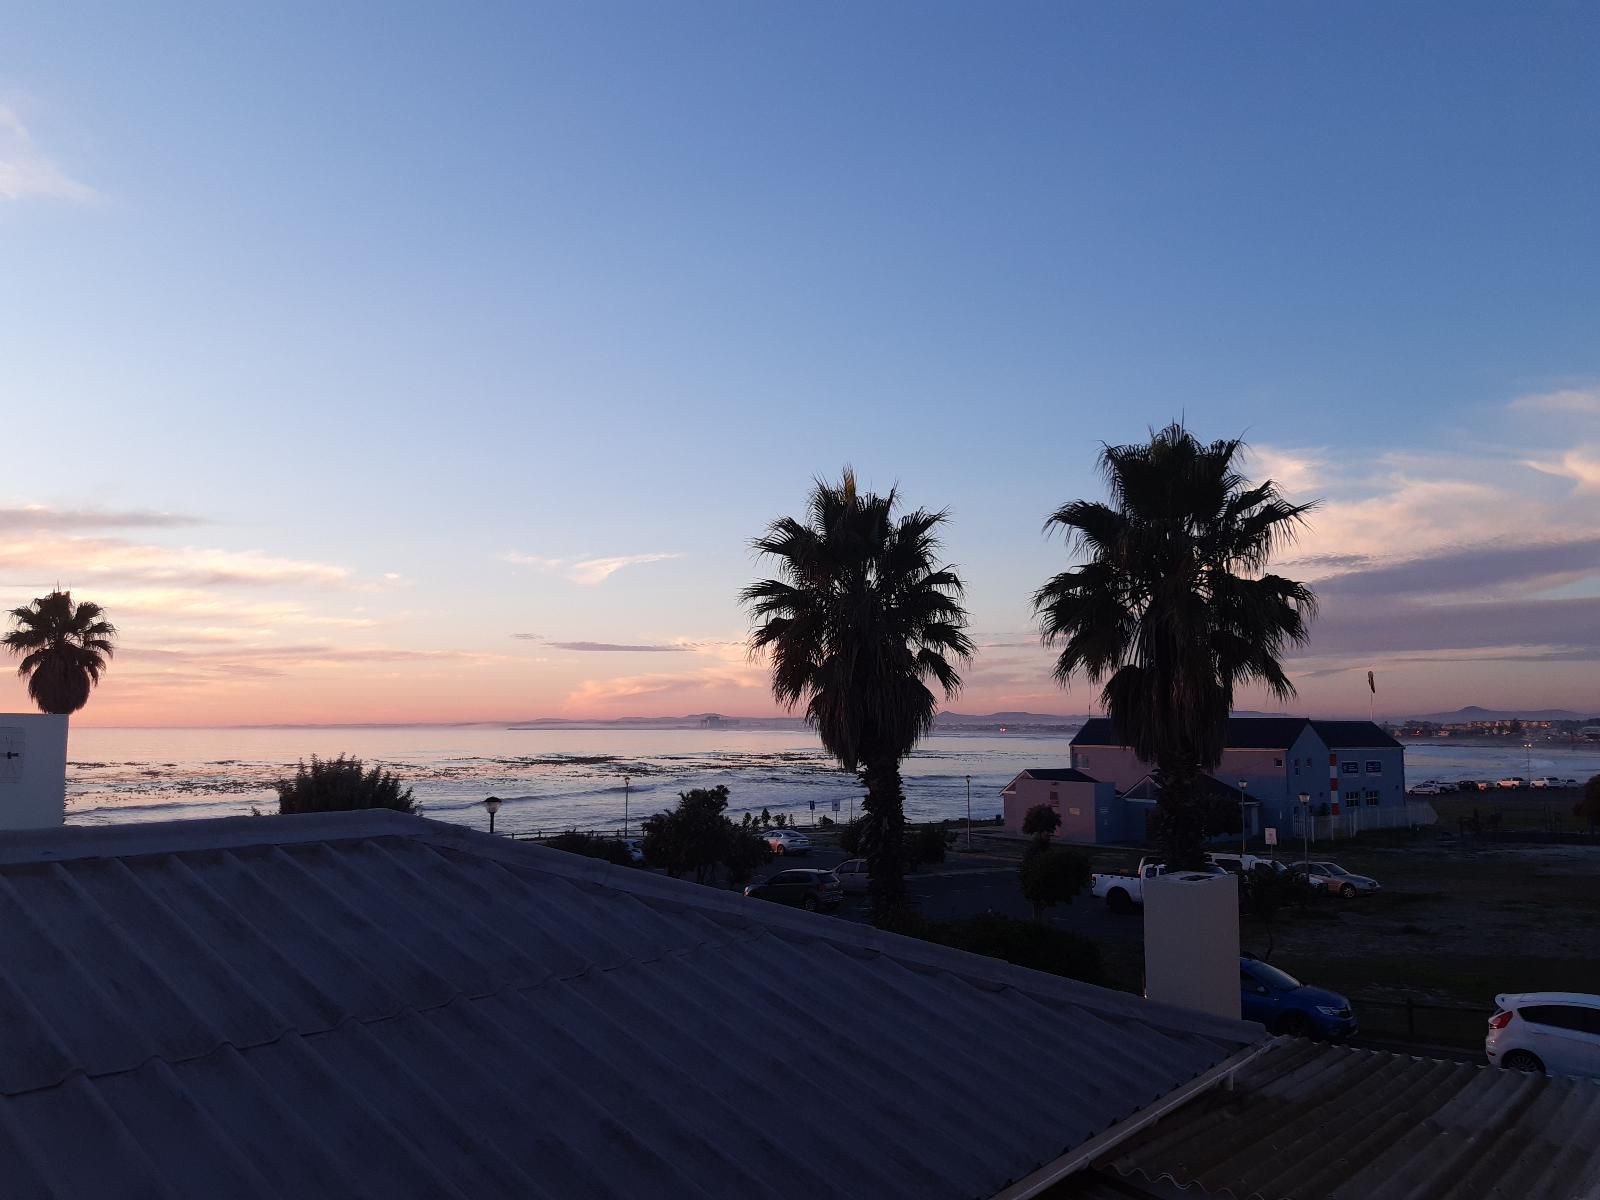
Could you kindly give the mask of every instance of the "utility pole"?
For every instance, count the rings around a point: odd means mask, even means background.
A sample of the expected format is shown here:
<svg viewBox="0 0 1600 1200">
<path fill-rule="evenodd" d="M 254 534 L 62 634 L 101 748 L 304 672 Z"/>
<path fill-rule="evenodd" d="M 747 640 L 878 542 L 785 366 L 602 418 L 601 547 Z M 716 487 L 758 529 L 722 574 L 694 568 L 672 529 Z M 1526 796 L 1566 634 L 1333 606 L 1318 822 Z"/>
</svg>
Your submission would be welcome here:
<svg viewBox="0 0 1600 1200">
<path fill-rule="evenodd" d="M 1301 792 L 1298 797 L 1302 812 L 1303 854 L 1303 861 L 1309 862 L 1309 842 L 1310 804 L 1311 798 L 1309 793 Z"/>
<path fill-rule="evenodd" d="M 967 815 L 966 848 L 970 851 L 972 847 L 972 841 L 971 837 L 972 827 L 971 798 L 971 776 L 966 774 L 967 800 Z"/>
<path fill-rule="evenodd" d="M 1248 785 L 1248 781 L 1244 779 L 1239 779 L 1238 786 L 1241 798 L 1240 805 L 1241 833 L 1241 870 L 1244 865 L 1242 860 L 1246 852 L 1247 818 L 1246 799 L 1246 793 Z"/>
<path fill-rule="evenodd" d="M 626 839 L 629 829 L 629 807 L 631 776 L 624 774 L 624 822 L 623 835 Z"/>
</svg>

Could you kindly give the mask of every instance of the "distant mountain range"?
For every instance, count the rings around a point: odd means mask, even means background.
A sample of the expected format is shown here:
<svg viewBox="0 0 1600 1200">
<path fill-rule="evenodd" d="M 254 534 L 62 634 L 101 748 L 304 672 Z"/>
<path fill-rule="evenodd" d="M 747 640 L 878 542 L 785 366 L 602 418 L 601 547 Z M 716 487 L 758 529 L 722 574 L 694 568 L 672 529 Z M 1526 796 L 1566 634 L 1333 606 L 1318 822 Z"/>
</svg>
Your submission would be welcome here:
<svg viewBox="0 0 1600 1200">
<path fill-rule="evenodd" d="M 627 717 L 606 719 L 535 718 L 511 723 L 511 729 L 578 727 L 714 728 L 797 729 L 806 726 L 803 718 L 791 716 L 732 716 L 714 713 L 693 713 L 681 715 L 656 717 Z M 936 717 L 935 728 L 972 730 L 985 729 L 1075 729 L 1088 719 L 1084 717 L 1010 711 L 987 714 L 970 714 L 942 712 Z"/>
<path fill-rule="evenodd" d="M 1500 710 L 1488 709 L 1477 706 L 1468 706 L 1452 712 L 1410 716 L 1406 720 L 1442 724 L 1461 724 L 1479 721 L 1508 721 L 1512 720 L 1529 721 L 1582 721 L 1590 719 L 1594 715 L 1559 709 L 1531 710 Z"/>
</svg>

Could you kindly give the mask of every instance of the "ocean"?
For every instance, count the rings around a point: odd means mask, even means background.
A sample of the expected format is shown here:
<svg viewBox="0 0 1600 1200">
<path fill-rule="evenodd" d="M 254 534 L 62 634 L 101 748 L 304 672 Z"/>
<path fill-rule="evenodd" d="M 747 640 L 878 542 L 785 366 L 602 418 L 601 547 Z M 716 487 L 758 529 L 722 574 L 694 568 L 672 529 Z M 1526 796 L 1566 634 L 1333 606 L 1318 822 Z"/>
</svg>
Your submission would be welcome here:
<svg viewBox="0 0 1600 1200">
<path fill-rule="evenodd" d="M 767 808 L 807 822 L 824 815 L 848 820 L 863 794 L 854 777 L 838 768 L 808 731 L 762 729 L 436 727 L 185 729 L 72 729 L 69 750 L 66 821 L 71 824 L 99 824 L 248 814 L 277 808 L 273 781 L 293 771 L 298 759 L 347 753 L 390 768 L 412 787 L 425 816 L 475 826 L 487 826 L 482 800 L 492 794 L 503 798 L 496 828 L 510 832 L 619 829 L 624 821 L 624 775 L 629 824 L 673 804 L 681 790 L 727 784 L 732 816 Z M 975 819 L 1000 813 L 999 789 L 1025 767 L 1066 765 L 1070 733 L 1020 732 L 1011 734 L 947 732 L 929 737 L 903 766 L 908 816 L 916 820 L 966 816 L 968 775 Z M 1505 774 L 1585 778 L 1600 771 L 1600 746 L 1535 749 L 1531 764 L 1521 748 L 1432 743 L 1407 746 L 1407 780 L 1501 777 Z"/>
</svg>

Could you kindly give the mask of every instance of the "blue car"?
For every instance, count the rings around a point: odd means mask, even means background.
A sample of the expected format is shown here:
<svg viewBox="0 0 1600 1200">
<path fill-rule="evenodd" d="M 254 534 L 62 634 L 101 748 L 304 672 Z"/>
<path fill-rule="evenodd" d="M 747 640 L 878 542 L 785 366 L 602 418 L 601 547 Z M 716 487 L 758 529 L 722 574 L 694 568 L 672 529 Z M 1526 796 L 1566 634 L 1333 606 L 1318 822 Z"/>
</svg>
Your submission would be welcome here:
<svg viewBox="0 0 1600 1200">
<path fill-rule="evenodd" d="M 1247 955 L 1240 959 L 1241 1007 L 1243 1019 L 1261 1023 L 1273 1034 L 1341 1040 L 1356 1034 L 1359 1028 L 1347 998 L 1328 990 L 1306 985 L 1280 969 Z"/>
</svg>

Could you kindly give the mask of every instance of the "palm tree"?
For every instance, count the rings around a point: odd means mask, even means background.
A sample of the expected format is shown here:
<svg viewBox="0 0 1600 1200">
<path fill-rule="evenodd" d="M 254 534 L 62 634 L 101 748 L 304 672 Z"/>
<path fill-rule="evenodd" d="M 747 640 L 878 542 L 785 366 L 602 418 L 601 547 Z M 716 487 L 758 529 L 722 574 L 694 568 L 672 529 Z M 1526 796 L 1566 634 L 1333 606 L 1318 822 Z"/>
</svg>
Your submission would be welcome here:
<svg viewBox="0 0 1600 1200">
<path fill-rule="evenodd" d="M 1046 646 L 1062 646 L 1053 673 L 1064 687 L 1078 674 L 1103 687 L 1102 701 L 1120 741 L 1153 766 L 1160 791 L 1156 833 L 1169 865 L 1182 869 L 1201 865 L 1205 833 L 1198 780 L 1219 764 L 1236 685 L 1256 682 L 1282 701 L 1295 694 L 1279 660 L 1286 646 L 1305 644 L 1317 601 L 1306 585 L 1264 572 L 1275 550 L 1292 541 L 1314 504 L 1287 503 L 1271 480 L 1254 486 L 1237 470 L 1242 440 L 1200 443 L 1180 424 L 1173 424 L 1142 444 L 1104 446 L 1099 460 L 1113 503 L 1075 500 L 1050 515 L 1045 529 L 1060 528 L 1087 561 L 1050 579 L 1032 598 Z"/>
<path fill-rule="evenodd" d="M 948 515 L 920 510 L 897 516 L 899 497 L 893 489 L 886 496 L 858 493 L 853 473 L 847 467 L 840 485 L 817 481 L 810 497 L 806 522 L 780 517 L 752 544 L 761 556 L 776 560 L 781 578 L 756 581 L 740 594 L 755 623 L 750 640 L 752 654 L 771 651 L 774 695 L 788 709 L 805 700 L 805 713 L 827 750 L 845 769 L 856 772 L 868 794 L 863 805 L 862 839 L 876 911 L 883 918 L 904 903 L 903 794 L 899 764 L 934 723 L 941 692 L 946 699 L 958 693 L 962 681 L 953 661 L 968 662 L 973 652 L 960 599 L 964 586 L 951 566 L 938 564 L 941 546 L 937 531 Z"/>
<path fill-rule="evenodd" d="M 15 627 L 0 640 L 13 654 L 23 655 L 17 673 L 28 680 L 28 693 L 42 712 L 67 715 L 82 709 L 114 650 L 115 627 L 105 619 L 102 607 L 92 602 L 73 603 L 70 592 L 55 591 L 9 613 Z"/>
</svg>

